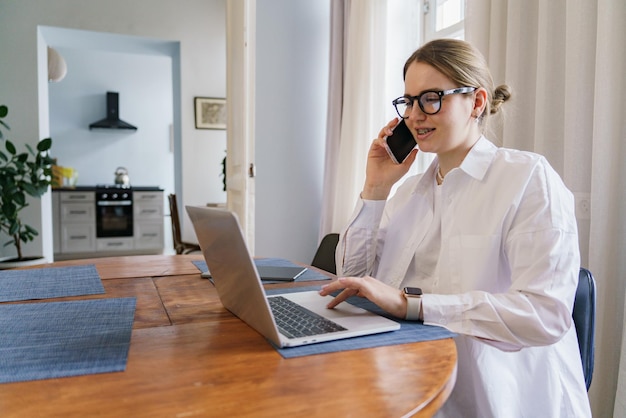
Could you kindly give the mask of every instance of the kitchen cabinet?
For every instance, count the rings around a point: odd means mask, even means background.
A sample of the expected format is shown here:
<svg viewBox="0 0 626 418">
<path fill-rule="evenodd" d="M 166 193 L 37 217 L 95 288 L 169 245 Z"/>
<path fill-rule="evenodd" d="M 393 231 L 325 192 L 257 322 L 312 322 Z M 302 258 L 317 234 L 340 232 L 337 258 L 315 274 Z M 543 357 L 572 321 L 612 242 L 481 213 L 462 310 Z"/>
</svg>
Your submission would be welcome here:
<svg viewBox="0 0 626 418">
<path fill-rule="evenodd" d="M 163 190 L 151 187 L 132 189 L 132 236 L 100 236 L 97 211 L 99 198 L 95 187 L 81 186 L 80 190 L 64 189 L 53 190 L 52 198 L 53 212 L 54 255 L 56 260 L 122 255 L 155 254 L 162 254 L 164 246 L 164 204 Z"/>
<path fill-rule="evenodd" d="M 134 192 L 134 229 L 135 249 L 162 249 L 164 240 L 164 225 L 163 221 L 164 217 L 163 208 L 163 191 L 152 191 L 150 192 Z"/>
<path fill-rule="evenodd" d="M 109 252 L 130 251 L 134 249 L 134 241 L 132 237 L 128 238 L 121 237 L 117 238 L 98 238 L 96 241 L 96 248 L 98 252 Z"/>
<path fill-rule="evenodd" d="M 61 252 L 68 253 L 74 253 L 93 252 L 96 248 L 95 194 L 92 192 L 66 192 L 61 194 L 58 203 L 59 207 L 60 245 Z"/>
</svg>

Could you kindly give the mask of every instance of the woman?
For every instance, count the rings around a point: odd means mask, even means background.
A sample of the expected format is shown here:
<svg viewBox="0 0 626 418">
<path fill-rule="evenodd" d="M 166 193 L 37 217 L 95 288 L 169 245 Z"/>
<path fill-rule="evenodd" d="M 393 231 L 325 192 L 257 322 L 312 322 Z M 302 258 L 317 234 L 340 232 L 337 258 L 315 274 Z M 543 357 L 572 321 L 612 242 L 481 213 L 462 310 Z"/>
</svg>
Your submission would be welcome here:
<svg viewBox="0 0 626 418">
<path fill-rule="evenodd" d="M 575 330 L 571 316 L 580 263 L 573 197 L 546 159 L 536 154 L 496 147 L 482 135 L 489 117 L 510 97 L 508 86 L 495 87 L 482 55 L 465 41 L 442 39 L 425 44 L 408 59 L 404 67 L 405 95 L 394 102 L 400 117 L 405 119 L 421 151 L 437 154 L 425 173 L 407 179 L 388 201 L 391 188 L 408 170 L 418 152 L 415 148 L 403 163 L 395 164 L 383 147 L 398 119 L 383 128 L 369 149 L 364 189 L 337 248 L 338 280 L 322 288 L 321 295 L 343 290 L 329 305 L 330 309 L 354 294 L 365 297 L 397 317 L 442 326 L 457 334 L 458 374 L 454 391 L 437 416 L 464 417 L 591 417 Z M 399 290 L 408 287 L 422 288 L 422 297 L 412 297 Z"/>
</svg>

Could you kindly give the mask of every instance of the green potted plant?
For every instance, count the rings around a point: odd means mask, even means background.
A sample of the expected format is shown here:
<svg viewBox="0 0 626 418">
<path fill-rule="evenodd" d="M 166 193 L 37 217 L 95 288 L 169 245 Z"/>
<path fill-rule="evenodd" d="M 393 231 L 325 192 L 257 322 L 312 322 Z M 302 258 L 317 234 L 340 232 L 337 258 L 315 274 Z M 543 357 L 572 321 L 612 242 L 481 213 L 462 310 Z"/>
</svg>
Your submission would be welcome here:
<svg viewBox="0 0 626 418">
<path fill-rule="evenodd" d="M 43 139 L 38 144 L 35 151 L 26 143 L 27 152 L 18 152 L 14 144 L 6 136 L 2 131 L 10 129 L 4 119 L 8 113 L 8 107 L 0 104 L 0 142 L 4 142 L 0 147 L 0 231 L 6 234 L 10 239 L 3 246 L 14 245 L 18 256 L 10 261 L 21 261 L 26 259 L 22 253 L 22 244 L 31 241 L 38 235 L 38 231 L 29 225 L 25 224 L 20 217 L 21 210 L 28 206 L 27 195 L 38 198 L 47 192 L 52 180 L 52 165 L 54 161 L 48 154 L 53 141 L 49 138 Z"/>
</svg>

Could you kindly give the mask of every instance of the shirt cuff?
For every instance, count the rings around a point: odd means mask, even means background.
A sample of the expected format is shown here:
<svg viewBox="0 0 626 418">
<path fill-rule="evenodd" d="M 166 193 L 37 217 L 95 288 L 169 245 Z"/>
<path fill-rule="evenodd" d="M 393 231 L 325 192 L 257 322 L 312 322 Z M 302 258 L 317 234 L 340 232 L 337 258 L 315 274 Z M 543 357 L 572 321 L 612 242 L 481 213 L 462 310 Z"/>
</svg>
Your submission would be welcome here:
<svg viewBox="0 0 626 418">
<path fill-rule="evenodd" d="M 419 320 L 419 315 L 422 304 L 422 298 L 409 297 L 406 298 L 407 302 L 407 311 L 405 319 L 414 321 Z"/>
<path fill-rule="evenodd" d="M 351 224 L 352 227 L 363 228 L 369 228 L 373 225 L 378 225 L 382 217 L 386 205 L 386 201 L 382 200 L 366 200 L 360 199 L 360 204 L 357 205 L 354 218 Z"/>
</svg>

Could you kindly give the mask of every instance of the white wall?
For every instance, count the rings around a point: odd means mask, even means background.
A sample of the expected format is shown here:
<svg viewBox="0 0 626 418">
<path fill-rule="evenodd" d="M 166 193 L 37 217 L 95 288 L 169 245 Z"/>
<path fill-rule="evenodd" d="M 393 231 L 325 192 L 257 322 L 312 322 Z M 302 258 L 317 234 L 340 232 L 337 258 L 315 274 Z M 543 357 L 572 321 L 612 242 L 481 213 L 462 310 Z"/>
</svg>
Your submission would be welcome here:
<svg viewBox="0 0 626 418">
<path fill-rule="evenodd" d="M 257 0 L 256 71 L 256 168 L 256 196 L 255 247 L 257 256 L 277 256 L 306 263 L 311 261 L 318 243 L 322 193 L 326 122 L 329 57 L 330 1 L 290 0 Z"/>
<path fill-rule="evenodd" d="M 55 141 L 52 155 L 59 165 L 72 167 L 78 171 L 78 185 L 113 184 L 114 172 L 119 165 L 128 168 L 132 186 L 159 186 L 165 190 L 165 195 L 174 192 L 174 159 L 173 146 L 170 142 L 170 131 L 173 120 L 172 62 L 171 57 L 122 53 L 60 47 L 56 48 L 66 61 L 71 70 L 62 82 L 49 84 L 50 122 L 50 134 Z M 120 119 L 137 127 L 137 131 L 115 130 L 89 130 L 88 125 L 106 117 L 106 91 L 119 92 Z"/>
<path fill-rule="evenodd" d="M 0 0 L 0 50 L 2 54 L 0 69 L 0 101 L 11 109 L 8 120 L 11 126 L 11 138 L 18 142 L 34 144 L 49 134 L 47 83 L 41 83 L 45 70 L 45 41 L 38 33 L 38 25 L 51 26 L 147 37 L 156 39 L 180 42 L 180 68 L 173 71 L 180 81 L 179 96 L 174 95 L 174 122 L 182 139 L 179 165 L 183 174 L 176 181 L 185 204 L 203 205 L 209 202 L 223 201 L 224 195 L 221 189 L 220 164 L 225 148 L 225 131 L 196 130 L 194 124 L 193 101 L 194 96 L 225 97 L 226 86 L 225 61 L 225 0 L 187 0 L 183 3 L 166 0 L 36 0 L 9 1 Z M 26 255 L 42 254 L 52 258 L 50 198 L 49 194 L 40 201 L 34 201 L 26 214 L 26 222 L 42 232 L 43 237 L 26 247 Z M 11 249 L 0 247 L 1 254 L 12 255 Z M 132 110 L 122 108 L 123 115 L 128 115 Z M 184 231 L 185 238 L 192 234 L 188 231 Z"/>
</svg>

